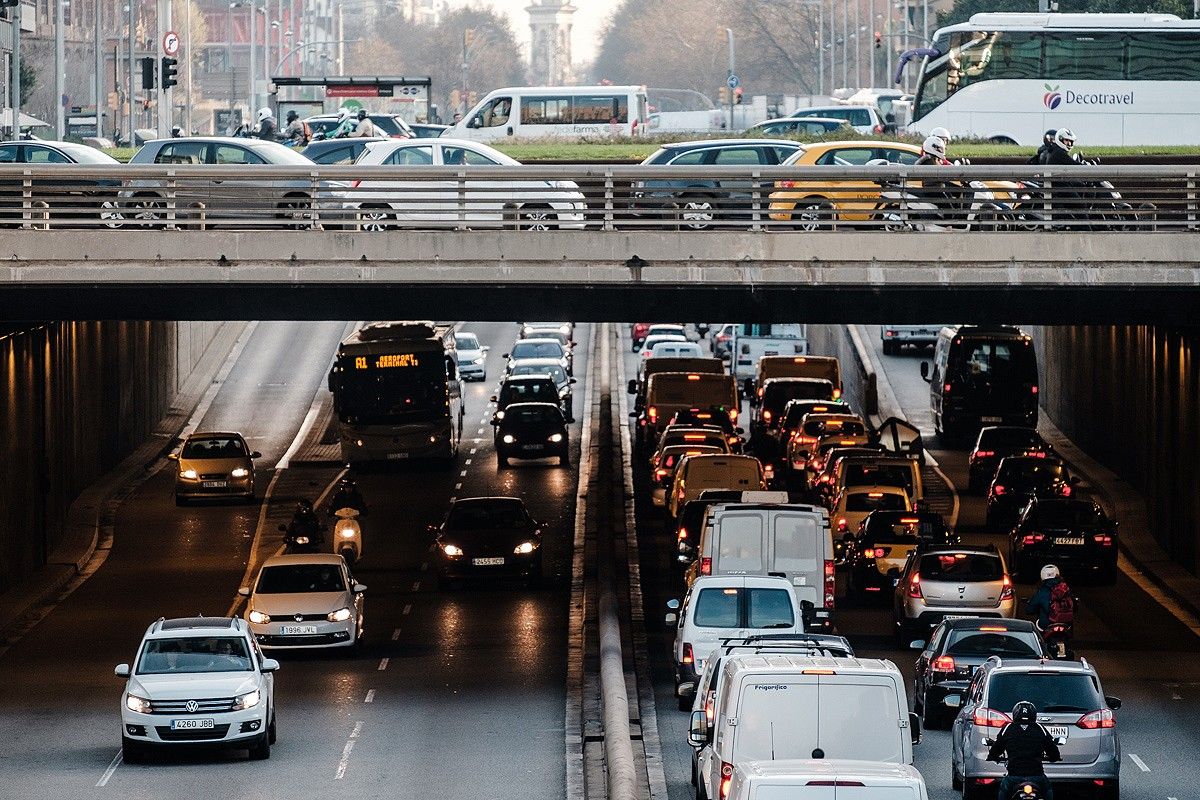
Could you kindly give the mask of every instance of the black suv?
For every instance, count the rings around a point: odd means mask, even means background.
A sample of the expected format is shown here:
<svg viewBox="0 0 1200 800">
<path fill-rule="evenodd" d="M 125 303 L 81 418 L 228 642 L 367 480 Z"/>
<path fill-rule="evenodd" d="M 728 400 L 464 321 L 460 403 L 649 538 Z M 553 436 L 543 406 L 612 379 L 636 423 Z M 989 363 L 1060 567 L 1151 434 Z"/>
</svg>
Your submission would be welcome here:
<svg viewBox="0 0 1200 800">
<path fill-rule="evenodd" d="M 1068 497 L 1072 495 L 1077 480 L 1071 476 L 1064 462 L 1059 459 L 1041 456 L 1010 456 L 1002 460 L 990 488 L 987 500 L 986 523 L 989 530 L 1004 531 L 1014 524 L 1029 501 L 1036 498 Z"/>
<path fill-rule="evenodd" d="M 495 419 L 502 419 L 508 406 L 517 403 L 535 402 L 540 403 L 552 403 L 559 406 L 569 421 L 571 421 L 571 410 L 563 404 L 558 385 L 549 375 L 522 375 L 520 376 L 508 376 L 501 381 L 497 395 L 491 397 L 492 402 L 496 403 Z"/>
<path fill-rule="evenodd" d="M 969 477 L 968 492 L 973 493 L 984 493 L 994 478 L 1000 461 L 1008 456 L 1025 455 L 1052 457 L 1057 455 L 1052 446 L 1048 444 L 1034 428 L 1019 426 L 989 426 L 981 429 L 975 445 L 968 458 Z"/>
<path fill-rule="evenodd" d="M 568 428 L 563 414 L 558 404 L 544 403 L 513 403 L 506 408 L 503 418 L 492 420 L 495 429 L 494 442 L 499 467 L 507 467 L 511 458 L 531 459 L 557 457 L 561 466 L 570 466 Z"/>
<path fill-rule="evenodd" d="M 1111 584 L 1115 582 L 1117 571 L 1117 524 L 1092 500 L 1063 498 L 1036 498 L 1030 502 L 1009 534 L 1009 564 L 1017 580 L 1034 581 L 1042 564 L 1052 563 L 1065 570 L 1094 573 L 1103 583 Z"/>
<path fill-rule="evenodd" d="M 860 601 L 873 598 L 883 604 L 890 602 L 895 583 L 904 567 L 909 553 L 920 546 L 953 546 L 959 544 L 959 538 L 938 513 L 881 510 L 870 513 L 863 521 L 853 542 L 835 541 L 835 559 L 840 548 L 845 549 L 844 560 L 848 567 L 848 587 L 851 594 Z"/>
</svg>

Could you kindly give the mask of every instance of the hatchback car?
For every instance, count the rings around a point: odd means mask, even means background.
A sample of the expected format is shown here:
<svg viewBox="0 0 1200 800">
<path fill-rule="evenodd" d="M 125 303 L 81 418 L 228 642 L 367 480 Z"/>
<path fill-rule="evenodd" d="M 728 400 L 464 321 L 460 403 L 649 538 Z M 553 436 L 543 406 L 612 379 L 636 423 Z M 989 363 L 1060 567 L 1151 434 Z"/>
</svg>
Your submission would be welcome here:
<svg viewBox="0 0 1200 800">
<path fill-rule="evenodd" d="M 790 118 L 830 118 L 844 121 L 858 133 L 862 135 L 880 134 L 884 132 L 884 121 L 876 107 L 868 105 L 846 105 L 811 107 L 799 109 L 792 114 Z"/>
<path fill-rule="evenodd" d="M 987 499 L 986 520 L 987 527 L 994 531 L 1004 531 L 1014 524 L 1027 504 L 1035 498 L 1070 497 L 1077 482 L 1070 474 L 1065 463 L 1060 459 L 1037 455 L 1033 456 L 1009 456 L 1001 461 L 989 490 Z"/>
<path fill-rule="evenodd" d="M 800 136 L 819 137 L 840 131 L 844 134 L 849 124 L 847 120 L 828 117 L 787 117 L 766 120 L 747 130 L 747 134 L 757 136 L 782 136 L 787 137 Z"/>
<path fill-rule="evenodd" d="M 367 587 L 354 580 L 343 557 L 332 553 L 297 553 L 274 556 L 264 562 L 252 586 L 240 588 L 239 593 L 247 599 L 245 617 L 260 646 L 265 649 L 320 648 L 356 648 L 359 644 L 364 630 L 363 595 Z"/>
<path fill-rule="evenodd" d="M 839 492 L 831 506 L 830 513 L 835 539 L 854 538 L 867 516 L 877 511 L 912 511 L 912 503 L 906 492 L 901 487 L 882 485 L 847 486 Z"/>
<path fill-rule="evenodd" d="M 1117 577 L 1118 547 L 1117 522 L 1111 519 L 1096 502 L 1078 498 L 1034 498 L 1026 507 L 1009 535 L 1009 560 L 1016 580 L 1034 581 L 1041 566 L 1052 563 L 1069 572 L 1095 575 L 1102 583 L 1113 584 Z"/>
<path fill-rule="evenodd" d="M 258 451 L 251 451 L 242 435 L 235 432 L 202 432 L 189 435 L 178 452 L 167 457 L 176 462 L 175 497 L 176 505 L 184 505 L 188 500 L 222 498 L 236 496 L 252 501 L 255 496 L 254 469 L 253 460 L 262 457 Z"/>
<path fill-rule="evenodd" d="M 499 467 L 508 467 L 510 458 L 535 459 L 557 456 L 560 466 L 570 466 L 570 451 L 569 434 L 566 421 L 560 408 L 557 404 L 528 402 L 508 405 L 502 418 L 494 420 L 494 443 Z"/>
<path fill-rule="evenodd" d="M 1012 658 L 1049 659 L 1053 657 L 1033 622 L 1017 619 L 963 618 L 943 621 L 934 629 L 927 642 L 918 639 L 909 645 L 921 651 L 916 661 L 914 683 L 914 708 L 923 718 L 923 726 L 927 729 L 945 728 L 956 713 L 944 704 L 947 694 L 964 692 L 975 670 L 991 657 Z"/>
<path fill-rule="evenodd" d="M 458 498 L 452 504 L 444 520 L 430 529 L 436 538 L 434 547 L 438 560 L 439 573 L 444 581 L 473 577 L 521 577 L 533 582 L 539 579 L 542 571 L 541 543 L 542 539 L 541 523 L 531 517 L 521 499 L 513 497 Z"/>
<path fill-rule="evenodd" d="M 573 374 L 572 363 L 567 347 L 557 338 L 521 339 L 514 343 L 510 352 L 503 355 L 507 360 L 506 373 L 511 375 L 513 366 L 524 360 L 535 359 L 556 359 L 569 376 Z"/>
<path fill-rule="evenodd" d="M 345 138 L 313 141 L 301 150 L 300 154 L 310 159 L 317 164 L 332 165 L 346 165 L 354 163 L 369 144 L 376 142 L 387 141 L 383 138 L 371 137 L 363 138 Z"/>
<path fill-rule="evenodd" d="M 684 458 L 695 455 L 729 453 L 724 441 L 717 445 L 710 445 L 687 443 L 663 446 L 657 450 L 652 465 L 651 496 L 653 507 L 664 508 L 667 502 L 667 494 L 674 481 L 674 472 Z"/>
<path fill-rule="evenodd" d="M 987 617 L 1014 618 L 1016 604 L 1014 590 L 1002 556 L 993 546 L 975 547 L 959 545 L 951 547 L 918 548 L 909 555 L 893 593 L 893 622 L 897 643 L 903 646 L 916 639 L 923 639 L 929 630 L 944 619 L 955 619 L 965 617 Z"/>
<path fill-rule="evenodd" d="M 1004 764 L 986 761 L 991 741 L 1010 720 L 1011 709 L 1020 701 L 1031 701 L 1038 710 L 1037 719 L 1057 741 L 1062 761 L 1044 764 L 1045 773 L 1054 785 L 1069 785 L 1106 800 L 1119 798 L 1121 749 L 1114 712 L 1122 706 L 1118 698 L 1105 695 L 1095 668 L 1086 661 L 1072 662 L 991 657 L 974 674 L 965 693 L 947 696 L 947 707 L 956 702 L 963 706 L 952 723 L 952 782 L 966 800 L 988 800 L 995 796 L 997 780 L 1007 772 Z"/>
<path fill-rule="evenodd" d="M 1019 426 L 987 426 L 980 430 L 974 447 L 968 457 L 968 468 L 969 472 L 968 487 L 971 493 L 985 493 L 995 476 L 1000 461 L 1006 457 L 1020 455 L 1039 457 L 1050 457 L 1058 455 L 1034 428 Z"/>
<path fill-rule="evenodd" d="M 118 206 L 117 195 L 122 182 L 116 178 L 90 178 L 77 174 L 69 179 L 49 177 L 22 178 L 19 174 L 0 180 L 0 222 L 13 222 L 22 220 L 25 198 L 25 180 L 29 181 L 28 203 L 47 203 L 52 224 L 100 220 L 110 227 L 118 227 L 124 218 Z M 34 140 L 0 142 L 0 165 L 21 165 L 35 167 L 51 167 L 76 165 L 93 166 L 116 166 L 120 163 L 99 149 L 78 143 Z"/>
<path fill-rule="evenodd" d="M 542 403 L 553 403 L 561 406 L 558 387 L 549 375 L 532 375 L 508 376 L 502 380 L 497 394 L 491 397 L 491 401 L 496 404 L 495 420 L 502 419 L 508 406 L 517 403 L 537 402 Z"/>
<path fill-rule="evenodd" d="M 475 334 L 466 332 L 460 332 L 455 335 L 456 343 L 457 361 L 460 375 L 467 381 L 476 380 L 484 380 L 486 376 L 486 358 L 490 348 L 481 344 Z"/>
<path fill-rule="evenodd" d="M 549 376 L 554 382 L 558 390 L 558 401 L 568 422 L 574 422 L 573 407 L 573 387 L 578 380 L 569 376 L 561 363 L 561 359 L 551 358 L 549 359 L 524 359 L 511 365 L 507 378 L 542 376 Z"/>
<path fill-rule="evenodd" d="M 573 351 L 574 345 L 570 335 L 561 331 L 558 327 L 548 328 L 530 328 L 523 326 L 519 340 L 536 340 L 551 339 L 559 342 L 564 351 L 568 373 L 573 375 L 573 369 L 574 355 Z"/>
<path fill-rule="evenodd" d="M 126 680 L 121 706 L 123 760 L 139 764 L 150 751 L 171 748 L 247 748 L 250 758 L 267 759 L 276 737 L 274 685 L 273 673 L 280 668 L 277 661 L 263 657 L 245 621 L 236 618 L 200 617 L 157 620 L 145 631 L 133 665 L 123 663 L 116 666 L 115 675 Z"/>
</svg>

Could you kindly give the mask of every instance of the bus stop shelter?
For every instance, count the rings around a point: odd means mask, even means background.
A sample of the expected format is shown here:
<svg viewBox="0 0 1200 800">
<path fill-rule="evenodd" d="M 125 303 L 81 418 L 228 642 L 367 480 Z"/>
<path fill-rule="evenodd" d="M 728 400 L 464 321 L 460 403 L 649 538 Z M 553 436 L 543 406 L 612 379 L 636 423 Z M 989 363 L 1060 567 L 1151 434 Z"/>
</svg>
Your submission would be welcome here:
<svg viewBox="0 0 1200 800">
<path fill-rule="evenodd" d="M 411 122 L 421 119 L 431 122 L 437 122 L 439 117 L 437 106 L 433 104 L 431 95 L 432 79 L 427 76 L 280 76 L 272 78 L 271 96 L 273 105 L 282 113 L 287 109 L 295 108 L 311 114 L 334 110 L 325 106 L 328 100 L 337 100 L 339 105 L 348 104 L 399 113 Z"/>
</svg>

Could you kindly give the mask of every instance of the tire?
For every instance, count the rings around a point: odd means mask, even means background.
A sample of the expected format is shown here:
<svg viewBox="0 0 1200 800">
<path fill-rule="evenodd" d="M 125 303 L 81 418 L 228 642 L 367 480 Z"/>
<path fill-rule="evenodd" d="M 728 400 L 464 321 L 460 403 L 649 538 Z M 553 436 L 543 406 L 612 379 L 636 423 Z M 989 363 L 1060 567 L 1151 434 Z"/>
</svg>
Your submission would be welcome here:
<svg viewBox="0 0 1200 800">
<path fill-rule="evenodd" d="M 677 707 L 679 711 L 687 712 L 691 710 L 692 706 L 692 699 L 682 696 L 677 696 Z"/>
<path fill-rule="evenodd" d="M 939 730 L 946 727 L 945 720 L 945 714 L 935 706 L 930 704 L 926 697 L 922 701 L 922 725 L 925 730 Z"/>
<path fill-rule="evenodd" d="M 140 764 L 145 762 L 147 753 L 146 749 L 139 743 L 135 742 L 126 736 L 122 736 L 122 760 L 128 764 Z"/>
<path fill-rule="evenodd" d="M 1097 788 L 1096 794 L 1097 800 L 1119 800 L 1120 794 L 1119 778 L 1106 782 L 1105 786 Z"/>
<path fill-rule="evenodd" d="M 794 207 L 791 217 L 792 225 L 794 229 L 805 231 L 812 231 L 833 230 L 836 225 L 836 210 L 828 201 L 820 198 L 804 198 Z"/>
<path fill-rule="evenodd" d="M 248 757 L 253 760 L 266 760 L 270 758 L 271 751 L 269 737 L 269 732 L 265 732 L 247 748 Z"/>
<path fill-rule="evenodd" d="M 876 226 L 887 232 L 899 232 L 909 230 L 909 226 L 904 220 L 899 204 L 892 202 L 879 204 L 873 216 L 873 220 L 879 224 Z"/>
<path fill-rule="evenodd" d="M 523 205 L 518 211 L 518 222 L 520 230 L 535 231 L 545 231 L 558 229 L 558 216 L 551 207 L 543 205 Z"/>
<path fill-rule="evenodd" d="M 897 343 L 889 341 L 884 341 L 882 344 L 882 350 L 884 355 L 892 356 L 899 355 L 899 347 Z"/>
<path fill-rule="evenodd" d="M 365 232 L 382 232 L 397 227 L 391 221 L 393 217 L 388 208 L 384 206 L 371 205 L 369 206 L 360 206 L 359 213 L 359 229 Z"/>
<path fill-rule="evenodd" d="M 571 463 L 570 459 L 569 452 L 565 451 L 559 455 L 558 462 L 559 466 L 570 467 Z"/>
<path fill-rule="evenodd" d="M 503 468 L 509 467 L 509 459 L 507 456 L 501 455 L 498 452 L 497 459 L 498 467 Z"/>
<path fill-rule="evenodd" d="M 126 216 L 119 203 L 115 198 L 100 200 L 97 210 L 97 215 L 105 227 L 111 229 L 119 229 L 125 224 Z"/>
<path fill-rule="evenodd" d="M 272 711 L 271 719 L 268 728 L 268 743 L 273 746 L 277 740 L 277 730 L 276 715 Z"/>
<path fill-rule="evenodd" d="M 963 790 L 963 782 L 952 762 L 951 770 L 952 774 L 951 784 L 954 790 L 959 791 Z"/>
<path fill-rule="evenodd" d="M 283 226 L 290 229 L 299 230 L 310 228 L 314 216 L 312 199 L 306 195 L 289 195 L 278 206 L 279 211 L 278 218 L 286 222 L 290 220 L 290 224 Z"/>
<path fill-rule="evenodd" d="M 712 197 L 700 195 L 682 197 L 678 205 L 678 216 L 680 228 L 686 228 L 690 230 L 704 230 L 710 228 L 717 217 L 717 207 Z"/>
<path fill-rule="evenodd" d="M 138 227 L 156 228 L 161 226 L 165 215 L 165 203 L 157 194 L 147 193 L 134 196 L 128 204 L 129 211 L 126 217 L 136 223 Z"/>
<path fill-rule="evenodd" d="M 1118 572 L 1118 568 L 1115 564 L 1104 568 L 1099 574 L 1098 579 L 1101 585 L 1112 586 L 1117 582 Z"/>
</svg>

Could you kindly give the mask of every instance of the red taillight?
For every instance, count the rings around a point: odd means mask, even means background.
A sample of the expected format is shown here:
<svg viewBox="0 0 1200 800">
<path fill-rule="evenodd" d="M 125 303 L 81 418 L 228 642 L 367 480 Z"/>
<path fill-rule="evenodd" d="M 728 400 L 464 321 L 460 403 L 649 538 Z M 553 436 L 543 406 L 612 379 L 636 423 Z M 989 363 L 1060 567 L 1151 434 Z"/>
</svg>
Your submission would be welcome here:
<svg viewBox="0 0 1200 800">
<path fill-rule="evenodd" d="M 955 672 L 956 665 L 952 656 L 943 655 L 935 658 L 931 664 L 931 670 L 940 672 Z"/>
<path fill-rule="evenodd" d="M 1045 538 L 1043 534 L 1027 534 L 1022 537 L 1022 544 L 1027 546 L 1042 542 Z"/>
<path fill-rule="evenodd" d="M 908 590 L 908 596 L 911 598 L 915 598 L 919 599 L 923 597 L 922 590 L 920 584 L 920 578 L 919 573 L 914 573 L 910 580 Z"/>
<path fill-rule="evenodd" d="M 726 800 L 730 787 L 733 771 L 733 767 L 731 763 L 727 762 L 722 762 L 721 771 L 721 780 L 719 790 L 719 796 L 718 800 Z"/>
<path fill-rule="evenodd" d="M 952 390 L 952 384 L 950 383 L 945 383 L 944 386 L 944 393 L 950 393 Z"/>
<path fill-rule="evenodd" d="M 846 518 L 838 518 L 837 524 L 839 531 L 843 531 L 847 530 L 848 522 Z"/>
<path fill-rule="evenodd" d="M 1072 487 L 1067 484 L 1063 484 L 1060 488 L 1060 494 L 1065 497 L 1069 497 L 1072 493 Z"/>
<path fill-rule="evenodd" d="M 834 388 L 832 395 L 832 400 L 839 400 L 842 395 L 842 390 L 839 388 Z"/>
<path fill-rule="evenodd" d="M 656 478 L 660 479 L 668 475 L 669 471 L 667 469 L 659 468 L 656 471 Z"/>
<path fill-rule="evenodd" d="M 786 179 L 777 182 L 777 187 L 784 189 L 790 189 L 795 188 L 796 182 L 792 180 Z"/>
<path fill-rule="evenodd" d="M 730 408 L 728 412 L 729 417 L 731 421 L 736 422 L 738 415 L 738 409 L 734 408 Z"/>
<path fill-rule="evenodd" d="M 1009 576 L 1005 574 L 1002 580 L 1002 589 L 1000 595 L 1000 600 L 1003 601 L 1012 599 L 1014 595 L 1013 585 Z"/>
<path fill-rule="evenodd" d="M 885 131 L 882 125 L 877 124 L 873 128 L 873 132 L 876 134 L 881 134 Z"/>
<path fill-rule="evenodd" d="M 1005 486 L 997 484 L 993 488 L 993 493 L 996 495 L 1003 495 L 1007 490 Z"/>
<path fill-rule="evenodd" d="M 683 664 L 690 664 L 694 663 L 693 649 L 691 643 L 684 643 L 682 661 Z"/>
<path fill-rule="evenodd" d="M 678 540 L 683 541 L 687 539 L 688 532 L 686 528 L 681 526 L 678 530 L 677 534 Z"/>
<path fill-rule="evenodd" d="M 824 560 L 824 606 L 828 609 L 832 609 L 835 604 L 836 582 L 835 565 L 833 560 Z"/>
<path fill-rule="evenodd" d="M 978 451 L 974 454 L 974 457 L 979 458 L 986 458 L 993 457 L 996 453 L 993 451 L 989 451 L 984 450 Z"/>
<path fill-rule="evenodd" d="M 772 418 L 772 413 L 768 410 L 763 410 L 762 415 L 764 420 L 769 422 Z"/>
<path fill-rule="evenodd" d="M 351 182 L 351 188 L 358 189 L 361 184 L 361 180 L 356 179 Z"/>
<path fill-rule="evenodd" d="M 893 338 L 897 335 L 895 330 L 889 329 L 885 331 L 885 338 Z"/>
<path fill-rule="evenodd" d="M 1113 539 L 1111 535 L 1103 534 L 1097 534 L 1093 536 L 1094 541 L 1099 545 L 1104 546 L 1111 546 L 1113 543 Z"/>
<path fill-rule="evenodd" d="M 1037 385 L 1033 385 L 1032 387 L 1031 385 L 1031 393 L 1035 395 L 1039 393 L 1039 389 Z"/>
<path fill-rule="evenodd" d="M 1076 723 L 1078 727 L 1089 730 L 1107 728 L 1115 728 L 1116 724 L 1115 718 L 1111 709 L 1105 708 L 1088 713 L 1082 716 Z"/>
<path fill-rule="evenodd" d="M 700 570 L 701 574 L 707 576 L 712 574 L 711 571 L 712 567 L 711 562 L 711 557 L 705 557 L 701 559 L 701 566 Z"/>
<path fill-rule="evenodd" d="M 981 727 L 996 728 L 1001 728 L 1012 722 L 1011 718 L 1008 714 L 988 708 L 977 708 L 972 717 L 972 723 L 977 726 Z"/>
<path fill-rule="evenodd" d="M 649 407 L 647 413 L 649 418 L 652 422 L 657 420 L 658 411 L 656 407 L 652 406 Z"/>
</svg>

